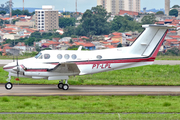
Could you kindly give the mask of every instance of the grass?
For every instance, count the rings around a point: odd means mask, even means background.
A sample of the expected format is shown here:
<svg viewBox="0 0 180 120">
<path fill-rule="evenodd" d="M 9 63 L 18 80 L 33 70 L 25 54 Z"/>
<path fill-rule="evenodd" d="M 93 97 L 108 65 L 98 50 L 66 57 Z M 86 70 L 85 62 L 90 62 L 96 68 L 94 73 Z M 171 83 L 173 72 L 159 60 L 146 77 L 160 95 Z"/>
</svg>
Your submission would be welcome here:
<svg viewBox="0 0 180 120">
<path fill-rule="evenodd" d="M 21 114 L 15 115 L 17 114 L 0 115 L 0 120 L 25 120 L 23 119 L 30 120 L 63 120 L 96 120 L 133 120 L 131 119 L 136 120 L 158 120 L 177 119 L 175 120 L 180 119 L 180 115 L 178 114 L 122 114 L 116 113 L 118 114 L 82 114 L 68 115 L 50 114 Z"/>
<path fill-rule="evenodd" d="M 171 65 L 173 66 L 167 65 L 149 65 L 151 66 L 147 66 L 132 68 L 126 69 L 113 71 L 100 73 L 91 75 L 78 76 L 74 77 L 70 77 L 69 81 L 67 82 L 71 85 L 160 85 L 164 86 L 169 85 L 175 86 L 176 85 L 180 85 L 180 65 Z M 21 81 L 18 83 L 22 84 L 57 84 L 58 82 L 58 80 L 53 81 L 43 80 L 45 79 L 40 80 L 36 80 L 28 78 L 20 78 Z M 5 83 L 8 81 L 6 81 L 8 73 L 3 70 L 1 66 L 0 71 L 0 83 Z M 13 83 L 17 83 L 15 80 L 10 81 Z M 13 77 L 12 77 L 13 79 L 15 78 Z"/>
<path fill-rule="evenodd" d="M 13 60 L 13 57 L 14 56 L 0 56 L 0 59 L 7 60 Z M 24 59 L 32 57 L 33 56 L 18 56 L 18 59 Z M 15 60 L 17 58 L 15 57 L 14 57 Z"/>
<path fill-rule="evenodd" d="M 138 96 L 58 96 L 36 97 L 32 96 L 30 97 L 26 97 L 8 96 L 0 97 L 0 112 L 43 112 L 47 113 L 54 112 L 60 113 L 58 112 L 67 113 L 120 113 L 155 113 L 161 112 L 166 113 L 180 113 L 180 109 L 179 108 L 180 104 L 179 99 L 180 101 L 180 96 L 146 96 L 140 95 Z"/>
<path fill-rule="evenodd" d="M 156 60 L 180 60 L 180 56 L 158 56 L 157 55 Z"/>
</svg>

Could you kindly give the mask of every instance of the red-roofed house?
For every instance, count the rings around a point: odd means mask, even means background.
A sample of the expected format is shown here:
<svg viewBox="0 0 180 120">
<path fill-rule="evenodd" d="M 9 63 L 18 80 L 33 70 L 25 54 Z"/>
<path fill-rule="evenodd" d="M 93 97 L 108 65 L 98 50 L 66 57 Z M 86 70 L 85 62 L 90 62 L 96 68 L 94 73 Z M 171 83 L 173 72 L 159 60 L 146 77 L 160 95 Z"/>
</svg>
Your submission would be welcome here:
<svg viewBox="0 0 180 120">
<path fill-rule="evenodd" d="M 3 49 L 3 53 L 7 53 L 11 51 L 9 50 L 12 49 L 12 48 L 8 46 L 5 46 Z"/>
<path fill-rule="evenodd" d="M 176 39 L 166 39 L 165 42 L 165 47 L 168 48 L 174 47 L 178 47 L 180 42 Z"/>
<path fill-rule="evenodd" d="M 90 43 L 85 43 L 84 42 L 83 47 L 85 47 L 85 49 L 94 50 L 96 49 L 94 44 Z"/>
<path fill-rule="evenodd" d="M 122 44 L 123 44 L 123 40 L 122 36 L 114 36 L 110 39 L 113 41 L 116 41 L 121 43 Z"/>
<path fill-rule="evenodd" d="M 137 39 L 135 38 L 131 39 L 126 39 L 126 44 L 129 45 L 130 45 Z"/>
<path fill-rule="evenodd" d="M 115 46 L 111 45 L 105 45 L 106 48 L 117 48 Z"/>
<path fill-rule="evenodd" d="M 26 33 L 34 33 L 35 31 L 29 28 L 24 28 Z"/>
<path fill-rule="evenodd" d="M 175 39 L 180 40 L 180 36 L 176 35 L 172 36 L 171 34 L 169 37 L 173 39 Z"/>
<path fill-rule="evenodd" d="M 26 50 L 26 46 L 24 42 L 21 43 L 20 41 L 15 47 L 14 45 L 14 48 L 19 49 L 21 51 L 25 52 Z"/>
<path fill-rule="evenodd" d="M 154 24 L 164 25 L 165 24 L 164 21 L 159 21 Z"/>
<path fill-rule="evenodd" d="M 83 46 L 85 49 L 94 50 L 96 49 L 94 44 L 92 43 L 88 43 L 78 42 L 74 42 L 73 45 L 79 46 Z"/>
<path fill-rule="evenodd" d="M 57 46 L 61 43 L 52 41 L 47 41 L 47 42 L 42 44 L 42 48 L 47 48 L 48 47 L 52 49 L 52 50 L 56 49 L 56 45 Z"/>
<path fill-rule="evenodd" d="M 122 33 L 116 32 L 112 33 L 113 36 L 122 36 Z"/>
<path fill-rule="evenodd" d="M 59 42 L 60 38 L 53 38 L 52 40 L 56 42 Z"/>
<path fill-rule="evenodd" d="M 175 20 L 173 19 L 167 19 L 163 22 L 166 24 L 170 23 L 170 24 Z"/>
<path fill-rule="evenodd" d="M 134 16 L 138 16 L 138 12 L 128 11 L 124 10 L 120 10 L 119 15 L 125 15 Z"/>
<path fill-rule="evenodd" d="M 89 39 L 89 38 L 85 36 L 82 36 L 79 38 L 84 39 Z"/>
<path fill-rule="evenodd" d="M 109 35 L 104 35 L 104 40 L 109 40 L 110 39 Z"/>
</svg>

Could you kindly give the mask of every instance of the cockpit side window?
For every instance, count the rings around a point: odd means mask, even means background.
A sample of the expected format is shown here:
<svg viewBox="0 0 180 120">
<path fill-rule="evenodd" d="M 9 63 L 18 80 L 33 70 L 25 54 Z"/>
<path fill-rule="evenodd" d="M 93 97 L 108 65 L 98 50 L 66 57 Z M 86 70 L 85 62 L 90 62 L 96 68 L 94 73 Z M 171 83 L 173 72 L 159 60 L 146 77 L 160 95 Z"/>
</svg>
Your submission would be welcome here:
<svg viewBox="0 0 180 120">
<path fill-rule="evenodd" d="M 50 59 L 50 54 L 44 54 L 44 59 Z"/>
<path fill-rule="evenodd" d="M 37 60 L 42 54 L 42 53 L 38 53 L 35 57 Z"/>
</svg>

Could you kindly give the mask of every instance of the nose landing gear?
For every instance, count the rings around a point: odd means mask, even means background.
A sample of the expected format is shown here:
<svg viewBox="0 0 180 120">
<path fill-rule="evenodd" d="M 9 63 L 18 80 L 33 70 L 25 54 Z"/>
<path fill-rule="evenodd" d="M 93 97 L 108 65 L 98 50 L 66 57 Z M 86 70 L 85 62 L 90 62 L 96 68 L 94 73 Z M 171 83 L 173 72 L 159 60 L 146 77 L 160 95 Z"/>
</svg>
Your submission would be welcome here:
<svg viewBox="0 0 180 120">
<path fill-rule="evenodd" d="M 11 90 L 13 88 L 13 84 L 10 82 L 11 78 L 11 77 L 12 76 L 8 75 L 9 78 L 6 80 L 9 81 L 5 84 L 5 88 L 8 90 Z"/>
</svg>

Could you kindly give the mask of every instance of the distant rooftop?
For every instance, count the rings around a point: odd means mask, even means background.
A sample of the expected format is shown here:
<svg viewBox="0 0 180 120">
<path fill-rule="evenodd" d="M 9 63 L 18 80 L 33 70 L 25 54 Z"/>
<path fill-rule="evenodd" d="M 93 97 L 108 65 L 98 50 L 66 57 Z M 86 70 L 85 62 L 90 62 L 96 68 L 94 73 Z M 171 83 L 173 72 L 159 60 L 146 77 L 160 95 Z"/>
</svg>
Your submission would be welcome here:
<svg viewBox="0 0 180 120">
<path fill-rule="evenodd" d="M 42 8 L 44 10 L 55 10 L 55 6 L 49 5 L 43 5 Z"/>
</svg>

